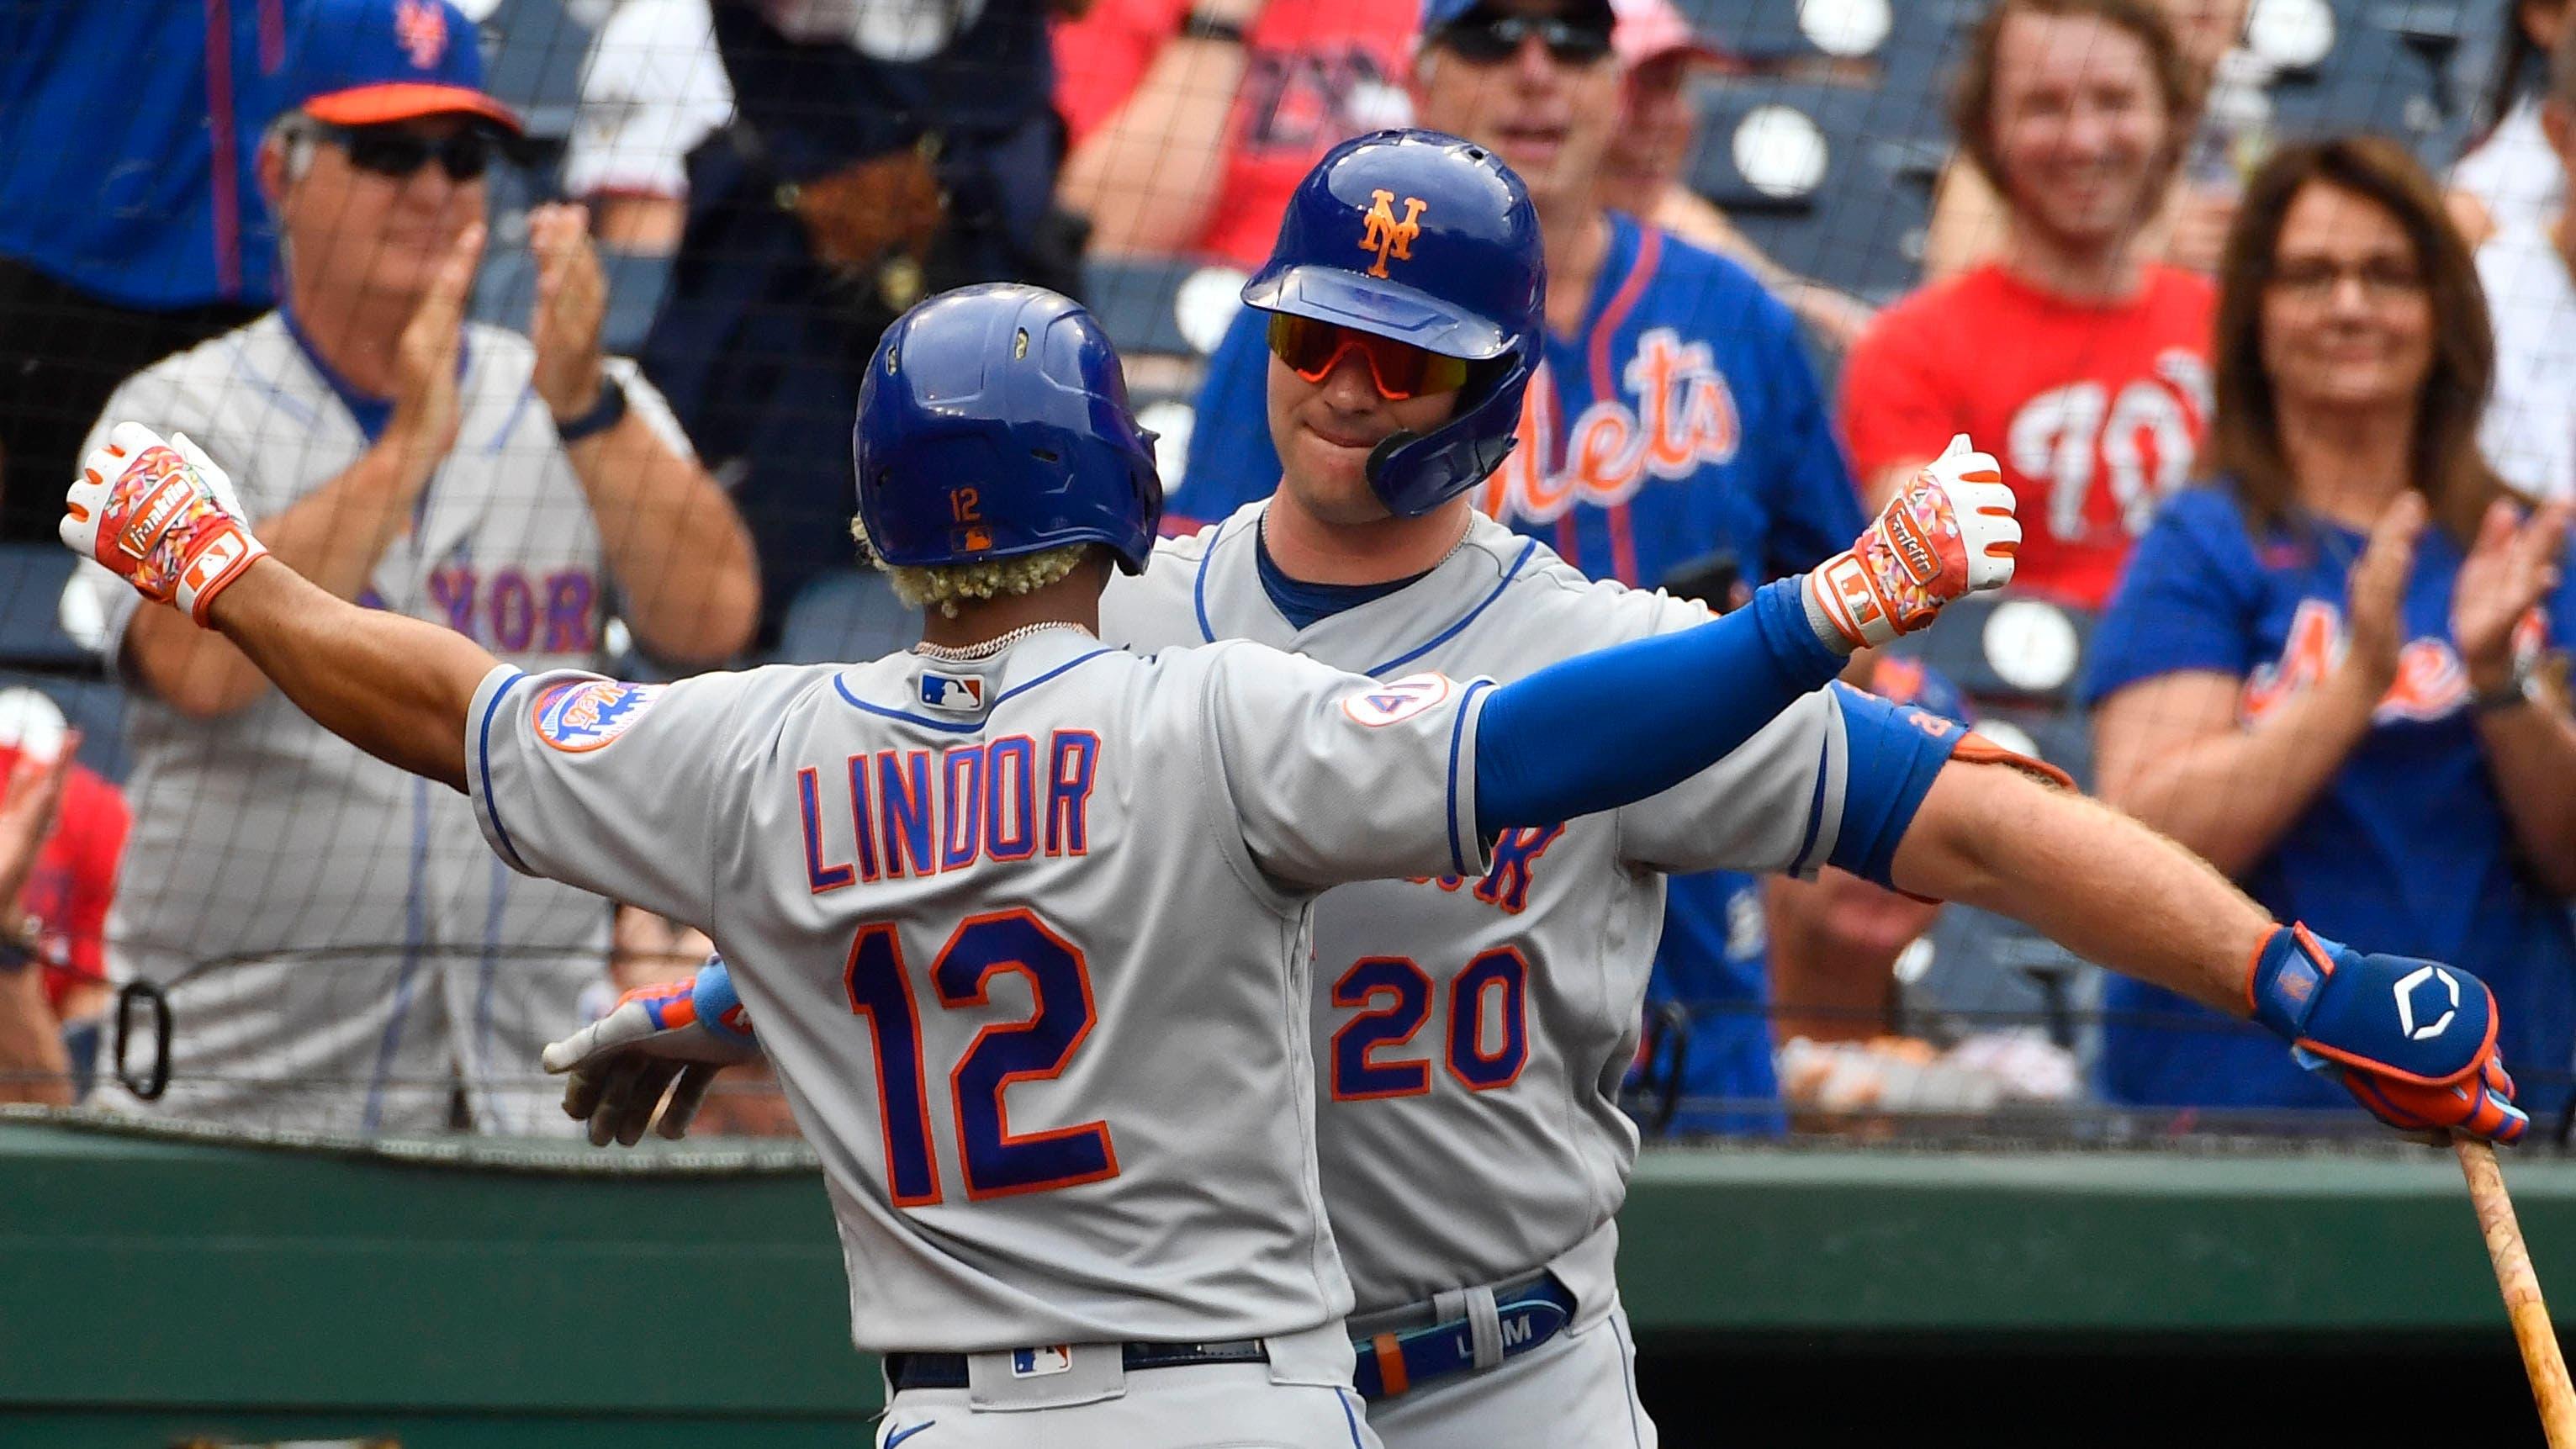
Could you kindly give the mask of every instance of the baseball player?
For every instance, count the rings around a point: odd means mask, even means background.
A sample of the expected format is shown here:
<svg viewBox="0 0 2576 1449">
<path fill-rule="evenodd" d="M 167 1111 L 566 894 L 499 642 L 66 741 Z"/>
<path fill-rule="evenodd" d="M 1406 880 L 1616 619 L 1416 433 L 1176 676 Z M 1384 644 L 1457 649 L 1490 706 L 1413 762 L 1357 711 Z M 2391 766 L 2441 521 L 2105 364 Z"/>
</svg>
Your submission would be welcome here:
<svg viewBox="0 0 2576 1449">
<path fill-rule="evenodd" d="M 1416 670 L 1381 681 L 1246 643 L 1132 656 L 1093 636 L 1109 565 L 1144 567 L 1161 490 L 1106 337 L 1079 306 L 1038 288 L 996 284 L 935 298 L 889 329 L 870 364 L 853 447 L 863 537 L 914 600 L 937 605 L 916 650 L 862 666 L 784 666 L 655 686 L 504 665 L 464 635 L 340 602 L 270 559 L 237 514 L 221 472 L 189 443 L 121 424 L 70 490 L 65 540 L 231 640 L 316 721 L 402 768 L 467 792 L 494 852 L 511 865 L 703 925 L 737 967 L 619 1009 L 692 1037 L 740 1033 L 746 1007 L 825 1166 L 852 1274 L 855 1341 L 888 1357 L 888 1445 L 931 1426 L 934 1444 L 1366 1444 L 1342 1319 L 1352 1300 L 1322 1209 L 1307 1010 L 1310 899 L 1328 885 L 1373 877 L 1478 878 L 1532 831 L 1671 788 L 1763 730 L 1784 742 L 1754 754 L 1805 793 L 1902 818 L 1950 739 L 1895 731 L 1862 759 L 1841 749 L 1832 697 L 1814 694 L 1858 643 L 1927 622 L 1946 599 L 2007 580 L 2017 532 L 1989 458 L 1961 451 L 1825 571 L 1768 586 L 1734 616 L 1541 671 L 1505 687 Z M 1508 1012 L 1503 1036 L 1471 1033 L 1456 1062 L 1491 1087 L 1518 1073 L 1527 1038 Z M 1502 998 L 1531 989 L 1518 963 L 1495 959 Z M 613 1104 L 632 1061 L 596 1078 L 596 1100 Z M 577 1070 L 598 1035 L 552 1055 Z"/>
<path fill-rule="evenodd" d="M 1660 913 L 1660 871 L 1708 867 L 1807 871 L 1829 861 L 1877 882 L 2020 916 L 2082 954 L 2270 1027 L 2392 1123 L 2445 1125 L 2509 1141 L 2525 1127 L 2493 1049 L 2493 998 L 2465 971 L 2355 952 L 2275 923 L 2203 863 L 1951 723 L 1838 686 L 1807 696 L 1710 770 L 1625 810 L 1502 832 L 1483 867 L 1334 889 L 1315 911 L 1311 1042 L 1324 1200 L 1357 1295 L 1353 1352 L 1371 1426 L 1394 1449 L 1632 1449 L 1655 1438 L 1634 1393 L 1631 1343 L 1614 1282 L 1615 1225 L 1638 1138 L 1613 1098 L 1632 1051 Z M 1345 144 L 1322 161 L 1294 199 L 1275 258 L 1245 286 L 1246 302 L 1277 314 L 1267 413 L 1286 471 L 1278 494 L 1193 537 L 1161 543 L 1142 578 L 1117 581 L 1104 602 L 1105 635 L 1150 649 L 1250 638 L 1391 681 L 1424 669 L 1535 678 L 1581 650 L 1698 629 L 1701 607 L 1584 578 L 1532 541 L 1471 512 L 1464 495 L 1506 451 L 1533 355 L 1540 264 L 1518 179 L 1481 149 L 1429 133 L 1386 133 Z M 688 1055 L 693 1031 L 660 1027 L 640 1002 L 582 1041 L 584 1071 L 634 1080 L 646 1068 L 616 1051 Z M 1673 686 L 1599 695 L 1552 743 L 1569 755 L 1600 747 Z M 1417 217 L 1409 264 L 1362 247 L 1382 195 Z M 2459 1013 L 2422 1041 L 2402 1030 L 2397 985 L 2430 999 L 2455 981 Z M 1940 493 L 1991 459 L 1945 459 L 1907 490 Z"/>
</svg>

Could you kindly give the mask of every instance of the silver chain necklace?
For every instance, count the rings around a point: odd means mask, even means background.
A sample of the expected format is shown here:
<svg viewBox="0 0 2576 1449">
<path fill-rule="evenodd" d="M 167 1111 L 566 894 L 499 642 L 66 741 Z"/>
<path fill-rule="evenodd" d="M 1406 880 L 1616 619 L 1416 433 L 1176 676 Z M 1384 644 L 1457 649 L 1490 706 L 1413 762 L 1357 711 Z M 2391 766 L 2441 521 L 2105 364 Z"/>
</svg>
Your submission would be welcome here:
<svg viewBox="0 0 2576 1449">
<path fill-rule="evenodd" d="M 913 646 L 913 653 L 942 662 L 967 662 L 989 658 L 1015 642 L 1047 630 L 1062 629 L 1071 630 L 1089 637 L 1096 637 L 1089 628 L 1069 621 L 1041 621 L 1016 628 L 989 640 L 966 646 L 945 646 L 922 642 Z"/>
</svg>

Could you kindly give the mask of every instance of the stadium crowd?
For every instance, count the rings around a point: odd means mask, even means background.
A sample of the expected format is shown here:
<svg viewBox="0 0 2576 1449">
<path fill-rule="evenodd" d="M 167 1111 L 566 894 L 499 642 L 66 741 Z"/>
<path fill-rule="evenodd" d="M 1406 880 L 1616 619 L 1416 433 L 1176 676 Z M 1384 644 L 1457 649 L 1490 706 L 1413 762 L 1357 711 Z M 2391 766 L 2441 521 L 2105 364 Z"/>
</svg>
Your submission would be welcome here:
<svg viewBox="0 0 2576 1449">
<path fill-rule="evenodd" d="M 1734 6 L 1640 0 L 1014 0 L 876 7 L 776 0 L 259 0 L 205 9 L 112 1 L 0 6 L 0 529 L 12 568 L 49 546 L 63 477 L 115 419 L 185 432 L 226 461 L 269 548 L 342 597 L 451 625 L 516 664 L 663 676 L 745 660 L 873 653 L 847 539 L 849 422 L 877 334 L 921 296 L 977 280 L 1035 280 L 1132 318 L 1130 378 L 1162 415 L 1173 530 L 1257 505 L 1280 476 L 1262 394 L 1277 344 L 1261 313 L 1208 304 L 1266 256 L 1291 188 L 1333 143 L 1390 124 L 1444 129 L 1492 149 L 1528 182 L 1548 257 L 1546 360 L 1479 506 L 1593 575 L 1729 607 L 1842 547 L 1890 492 L 1963 431 L 2002 461 L 2027 531 L 2013 594 L 1855 666 L 1853 682 L 2011 739 L 2212 860 L 2282 919 L 2476 970 L 2504 1004 L 2507 1056 L 2536 1116 L 2566 1108 L 2576 1051 L 2576 744 L 2564 650 L 2576 603 L 2564 566 L 2576 461 L 2576 36 L 2565 4 L 2498 0 L 2484 122 L 2457 155 L 2291 125 L 2275 92 L 2318 62 L 2241 0 L 1990 0 L 1896 40 L 1779 54 L 1728 28 Z M 338 1131 L 563 1130 L 536 1049 L 630 987 L 696 964 L 687 929 L 503 869 L 469 811 L 305 722 L 222 640 L 93 571 L 61 589 L 91 662 L 2 658 L 0 752 L 0 1098 Z M 1651 1127 L 1701 1134 L 2046 1104 L 2264 1115 L 2341 1101 L 2260 1034 L 2150 987 L 2112 984 L 1984 921 L 1826 869 L 1818 879 L 1675 878 L 1634 1090 Z M 1906 256 L 1843 257 L 1722 206 L 1710 176 L 1765 171 L 1757 118 L 1710 103 L 1747 80 L 1855 120 L 1823 142 L 1864 154 L 1909 69 L 1947 102 Z M 111 1013 L 164 1021 L 166 1085 L 101 1030 Z M 777 1111 L 718 1103 L 698 1129 L 784 1130 Z M 99 56 L 151 54 L 174 83 L 138 89 Z M 122 790 L 71 760 L 116 736 Z M 546 81 L 503 95 L 504 62 L 535 52 Z M 66 722 L 103 672 L 111 714 Z"/>
</svg>

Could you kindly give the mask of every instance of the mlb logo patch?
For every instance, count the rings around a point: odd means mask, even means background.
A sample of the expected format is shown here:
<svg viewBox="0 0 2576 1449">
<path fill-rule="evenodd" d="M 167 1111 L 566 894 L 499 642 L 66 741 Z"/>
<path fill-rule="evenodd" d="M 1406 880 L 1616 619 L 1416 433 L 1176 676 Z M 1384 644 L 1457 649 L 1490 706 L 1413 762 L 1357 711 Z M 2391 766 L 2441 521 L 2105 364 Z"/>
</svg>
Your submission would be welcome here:
<svg viewBox="0 0 2576 1449">
<path fill-rule="evenodd" d="M 603 680 L 593 680 L 555 685 L 538 698 L 535 726 L 539 738 L 547 745 L 566 752 L 585 752 L 605 746 L 628 729 L 665 687 Z"/>
<path fill-rule="evenodd" d="M 1011 1372 L 1014 1379 L 1057 1375 L 1069 1371 L 1072 1366 L 1069 1343 L 1013 1350 Z"/>
<path fill-rule="evenodd" d="M 1452 681 L 1439 673 L 1423 673 L 1392 681 L 1344 698 L 1342 706 L 1346 714 L 1357 723 L 1372 727 L 1388 726 L 1415 717 L 1445 701 L 1453 688 Z"/>
<path fill-rule="evenodd" d="M 985 680 L 975 675 L 955 675 L 925 670 L 920 677 L 920 698 L 924 706 L 949 713 L 967 715 L 981 713 L 985 702 Z"/>
</svg>

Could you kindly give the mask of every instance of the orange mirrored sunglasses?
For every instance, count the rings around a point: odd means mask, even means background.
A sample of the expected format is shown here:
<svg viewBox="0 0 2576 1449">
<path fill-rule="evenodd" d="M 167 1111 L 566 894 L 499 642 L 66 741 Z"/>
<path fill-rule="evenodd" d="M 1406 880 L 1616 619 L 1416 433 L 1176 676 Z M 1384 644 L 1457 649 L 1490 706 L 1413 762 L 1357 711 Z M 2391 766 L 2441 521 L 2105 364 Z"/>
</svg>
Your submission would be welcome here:
<svg viewBox="0 0 2576 1449">
<path fill-rule="evenodd" d="M 1458 390 L 1466 383 L 1472 362 L 1432 352 L 1414 345 L 1336 324 L 1285 314 L 1272 315 L 1268 335 L 1271 351 L 1302 379 L 1310 383 L 1323 383 L 1347 352 L 1360 355 L 1380 396 L 1393 402 Z"/>
</svg>

